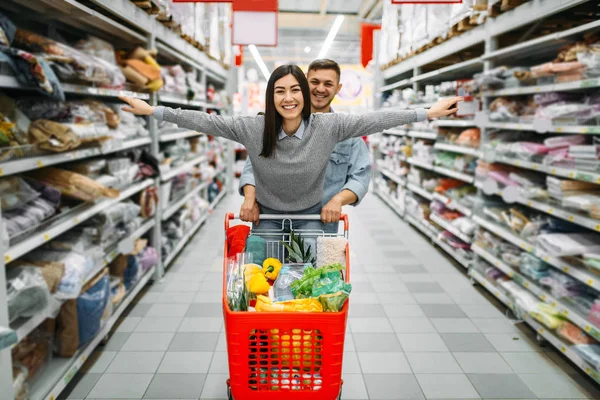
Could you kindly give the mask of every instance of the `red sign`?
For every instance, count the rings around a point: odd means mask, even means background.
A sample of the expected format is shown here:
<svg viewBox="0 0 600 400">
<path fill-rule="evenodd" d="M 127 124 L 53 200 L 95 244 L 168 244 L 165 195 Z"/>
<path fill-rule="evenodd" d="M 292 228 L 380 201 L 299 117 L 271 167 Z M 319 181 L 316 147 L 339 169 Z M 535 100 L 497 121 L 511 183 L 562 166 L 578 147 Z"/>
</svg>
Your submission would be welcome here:
<svg viewBox="0 0 600 400">
<path fill-rule="evenodd" d="M 374 30 L 381 30 L 381 25 L 375 24 L 361 23 L 361 62 L 364 68 L 366 67 L 373 57 L 373 42 Z"/>
<path fill-rule="evenodd" d="M 462 0 L 391 0 L 392 5 L 393 4 L 462 4 Z"/>
<path fill-rule="evenodd" d="M 243 11 L 266 12 L 278 12 L 278 0 L 233 0 L 233 11 Z"/>
<path fill-rule="evenodd" d="M 241 66 L 243 63 L 243 46 L 238 45 L 234 45 L 235 65 L 236 66 Z"/>
</svg>

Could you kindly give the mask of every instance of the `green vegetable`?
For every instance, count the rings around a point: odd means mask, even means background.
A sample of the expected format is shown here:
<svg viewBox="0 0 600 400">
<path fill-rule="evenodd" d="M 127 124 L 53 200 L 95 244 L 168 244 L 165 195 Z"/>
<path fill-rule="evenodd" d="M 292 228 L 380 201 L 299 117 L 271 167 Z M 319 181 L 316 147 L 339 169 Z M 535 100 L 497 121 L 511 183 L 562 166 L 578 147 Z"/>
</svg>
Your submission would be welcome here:
<svg viewBox="0 0 600 400">
<path fill-rule="evenodd" d="M 311 297 L 314 283 L 320 278 L 322 274 L 326 274 L 332 272 L 338 272 L 344 269 L 344 268 L 340 263 L 324 266 L 316 269 L 311 266 L 307 266 L 304 270 L 303 276 L 299 279 L 291 283 L 290 287 L 292 292 L 296 298 L 302 298 Z"/>
<path fill-rule="evenodd" d="M 309 263 L 313 264 L 316 262 L 314 258 L 311 253 L 311 249 L 308 245 L 305 250 L 305 246 L 304 239 L 300 235 L 296 235 L 292 229 L 290 236 L 290 240 L 291 244 L 282 241 L 281 244 L 287 249 L 288 253 L 288 257 L 286 258 L 286 262 L 297 263 Z"/>
</svg>

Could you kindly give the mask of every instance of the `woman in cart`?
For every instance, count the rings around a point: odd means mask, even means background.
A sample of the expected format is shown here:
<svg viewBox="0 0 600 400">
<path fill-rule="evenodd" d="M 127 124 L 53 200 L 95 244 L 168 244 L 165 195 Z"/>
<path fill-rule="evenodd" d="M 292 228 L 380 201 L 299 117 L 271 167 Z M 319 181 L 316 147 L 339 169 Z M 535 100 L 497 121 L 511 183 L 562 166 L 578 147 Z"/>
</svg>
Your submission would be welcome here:
<svg viewBox="0 0 600 400">
<path fill-rule="evenodd" d="M 350 138 L 373 134 L 402 125 L 450 115 L 457 111 L 456 104 L 462 97 L 442 98 L 428 110 L 423 109 L 368 113 L 360 115 L 340 114 L 311 114 L 310 92 L 307 77 L 297 65 L 283 65 L 274 70 L 268 82 L 266 93 L 266 107 L 264 116 L 239 117 L 221 116 L 198 111 L 175 109 L 161 106 L 153 107 L 141 100 L 127 97 L 119 98 L 130 105 L 122 109 L 138 115 L 153 115 L 156 119 L 170 122 L 186 128 L 239 142 L 245 146 L 253 166 L 256 185 L 256 199 L 261 207 L 284 214 L 320 214 L 325 174 L 330 156 L 336 144 Z"/>
</svg>

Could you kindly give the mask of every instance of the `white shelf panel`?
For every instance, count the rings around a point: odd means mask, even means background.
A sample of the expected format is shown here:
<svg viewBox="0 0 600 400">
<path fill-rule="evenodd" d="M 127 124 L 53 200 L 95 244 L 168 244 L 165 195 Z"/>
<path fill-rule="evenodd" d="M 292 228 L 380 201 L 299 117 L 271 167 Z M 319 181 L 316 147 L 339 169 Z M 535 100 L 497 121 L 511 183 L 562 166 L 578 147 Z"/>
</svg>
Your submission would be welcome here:
<svg viewBox="0 0 600 400">
<path fill-rule="evenodd" d="M 411 130 L 408 132 L 408 136 L 415 138 L 425 139 L 432 140 L 436 140 L 438 136 L 438 132 L 425 132 L 419 131 Z"/>
<path fill-rule="evenodd" d="M 202 135 L 202 133 L 193 131 L 188 131 L 186 132 L 180 132 L 168 134 L 161 135 L 159 136 L 159 140 L 160 142 L 164 142 L 175 141 L 175 140 L 187 138 L 194 137 Z"/>
<path fill-rule="evenodd" d="M 477 126 L 476 122 L 473 120 L 468 120 L 450 119 L 446 120 L 442 119 L 436 121 L 436 125 L 439 127 L 473 127 Z"/>
<path fill-rule="evenodd" d="M 66 358 L 54 357 L 46 367 L 31 385 L 30 395 L 32 399 L 55 400 L 81 368 L 95 349 L 110 332 L 123 313 L 132 301 L 153 276 L 156 267 L 151 267 L 127 295 L 107 322 L 103 328 L 99 331 L 91 342 L 77 352 L 75 356 L 71 358 Z"/>
<path fill-rule="evenodd" d="M 222 105 L 218 105 L 214 103 L 207 103 L 205 108 L 212 109 L 220 110 L 224 108 Z"/>
<path fill-rule="evenodd" d="M 444 229 L 462 240 L 466 243 L 471 243 L 472 238 L 460 231 L 457 227 L 453 226 L 450 222 L 445 220 L 440 216 L 434 213 L 430 214 L 430 219 L 439 225 Z"/>
<path fill-rule="evenodd" d="M 226 195 L 226 191 L 224 190 L 222 190 L 209 206 L 209 210 L 211 213 L 214 209 Z"/>
<path fill-rule="evenodd" d="M 600 126 L 595 126 L 591 125 L 587 126 L 583 125 L 565 125 L 559 126 L 555 125 L 551 125 L 544 128 L 542 133 L 546 132 L 551 133 L 578 134 L 600 134 Z M 490 122 L 485 123 L 485 127 L 490 128 L 513 130 L 533 131 L 537 131 L 533 123 L 522 123 L 500 122 L 488 121 Z"/>
<path fill-rule="evenodd" d="M 434 144 L 434 148 L 440 150 L 469 155 L 477 157 L 481 157 L 480 151 L 476 148 L 475 148 L 445 143 L 437 142 Z"/>
<path fill-rule="evenodd" d="M 58 221 L 41 233 L 37 233 L 25 240 L 15 245 L 10 247 L 4 255 L 5 263 L 8 263 L 36 248 L 83 222 L 88 219 L 127 198 L 150 186 L 154 183 L 152 179 L 148 179 L 141 182 L 137 183 L 122 191 L 119 197 L 114 199 L 104 199 L 90 205 L 80 212 L 75 216 L 70 216 L 64 219 Z"/>
<path fill-rule="evenodd" d="M 192 190 L 174 203 L 168 205 L 167 209 L 162 213 L 162 220 L 165 221 L 168 219 L 184 205 L 193 197 L 208 186 L 208 183 L 204 182 L 197 187 Z"/>
<path fill-rule="evenodd" d="M 404 87 L 412 85 L 413 81 L 412 78 L 408 78 L 410 79 L 404 79 L 395 83 L 384 86 L 383 86 L 377 91 L 380 92 L 384 92 L 386 91 Z"/>
<path fill-rule="evenodd" d="M 407 188 L 411 191 L 418 194 L 423 197 L 429 200 L 431 200 L 434 198 L 434 194 L 417 185 L 413 183 L 408 183 Z"/>
<path fill-rule="evenodd" d="M 406 183 L 406 179 L 399 176 L 398 176 L 392 172 L 385 168 L 380 168 L 380 173 L 384 175 L 401 186 L 405 186 L 407 182 Z"/>
<path fill-rule="evenodd" d="M 185 246 L 199 229 L 206 221 L 209 215 L 207 211 L 204 215 L 199 218 L 191 228 L 180 240 L 172 251 L 167 257 L 164 263 L 165 269 L 169 266 L 179 253 Z"/>
<path fill-rule="evenodd" d="M 515 159 L 503 156 L 494 156 L 493 161 L 541 172 L 551 175 L 588 182 L 600 184 L 600 174 L 594 172 L 567 168 L 555 167 L 527 161 Z"/>
<path fill-rule="evenodd" d="M 207 161 L 207 156 L 203 154 L 175 168 L 168 170 L 167 172 L 161 173 L 161 179 L 163 182 L 169 180 L 173 178 L 177 175 L 188 171 L 194 166 L 203 162 Z"/>
<path fill-rule="evenodd" d="M 474 177 L 468 174 L 463 173 L 455 171 L 445 168 L 436 166 L 435 168 L 434 166 L 434 171 L 441 174 L 460 180 L 467 183 L 473 184 L 474 182 Z"/>
<path fill-rule="evenodd" d="M 434 166 L 431 164 L 417 160 L 411 157 L 406 161 L 410 164 L 421 168 L 432 171 L 434 170 Z"/>
<path fill-rule="evenodd" d="M 469 275 L 483 287 L 487 289 L 491 293 L 500 301 L 511 309 L 513 308 L 512 303 L 508 297 L 503 294 L 500 290 L 498 290 L 494 284 L 474 269 L 469 269 Z"/>
<path fill-rule="evenodd" d="M 402 217 L 404 216 L 400 209 L 400 207 L 391 196 L 385 193 L 383 193 L 379 190 L 376 190 L 375 192 L 381 200 L 382 199 L 398 216 Z"/>
<path fill-rule="evenodd" d="M 432 198 L 444 204 L 444 206 L 450 209 L 461 212 L 464 216 L 470 217 L 472 214 L 472 210 L 468 207 L 462 204 L 439 193 L 434 193 Z"/>
<path fill-rule="evenodd" d="M 574 213 L 570 210 L 538 201 L 525 199 L 519 199 L 518 203 L 522 204 L 545 213 L 565 220 L 597 232 L 600 232 L 600 220 L 595 219 Z"/>
<path fill-rule="evenodd" d="M 517 95 L 532 94 L 546 92 L 565 91 L 600 87 L 600 78 L 594 78 L 571 82 L 544 85 L 532 86 L 528 86 L 487 91 L 482 92 L 484 96 L 504 96 Z"/>
<path fill-rule="evenodd" d="M 414 82 L 418 82 L 428 80 L 434 78 L 439 78 L 444 75 L 452 72 L 463 71 L 469 67 L 479 67 L 483 70 L 483 60 L 478 57 L 470 60 L 465 61 L 453 64 L 449 66 L 438 69 L 430 72 L 415 76 L 412 80 Z"/>
<path fill-rule="evenodd" d="M 381 133 L 392 135 L 399 136 L 406 136 L 407 134 L 407 130 L 403 129 L 387 129 L 389 130 L 385 130 Z"/>
<path fill-rule="evenodd" d="M 151 138 L 140 138 L 124 141 L 115 141 L 114 146 L 108 146 L 111 142 L 107 142 L 103 147 L 96 147 L 70 151 L 65 153 L 51 154 L 35 157 L 24 158 L 6 162 L 0 163 L 0 176 L 5 176 L 24 172 L 57 164 L 69 162 L 92 157 L 121 151 L 150 144 Z"/>
<path fill-rule="evenodd" d="M 191 107 L 200 108 L 204 108 L 208 105 L 206 102 L 195 100 L 189 100 L 184 96 L 179 94 L 173 93 L 158 93 L 158 99 L 159 103 L 171 104 L 174 105 Z"/>
</svg>

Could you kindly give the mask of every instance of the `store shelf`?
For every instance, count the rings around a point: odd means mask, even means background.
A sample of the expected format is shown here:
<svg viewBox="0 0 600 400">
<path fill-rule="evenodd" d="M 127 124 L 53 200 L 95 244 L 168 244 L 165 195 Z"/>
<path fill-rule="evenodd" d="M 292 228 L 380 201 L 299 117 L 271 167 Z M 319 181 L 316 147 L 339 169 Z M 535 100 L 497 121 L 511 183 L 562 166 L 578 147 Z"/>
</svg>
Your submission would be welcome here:
<svg viewBox="0 0 600 400">
<path fill-rule="evenodd" d="M 380 168 L 379 170 L 381 174 L 385 175 L 387 177 L 401 186 L 405 186 L 407 182 L 406 183 L 406 179 L 401 177 L 397 175 L 385 168 Z"/>
<path fill-rule="evenodd" d="M 465 268 L 470 268 L 470 261 L 460 256 L 456 250 L 455 250 L 445 242 L 438 238 L 438 233 L 434 228 L 430 227 L 428 223 L 419 221 L 419 219 L 407 214 L 405 218 L 407 222 L 408 222 L 415 227 L 420 231 L 430 238 L 430 240 L 441 248 L 460 264 Z"/>
<path fill-rule="evenodd" d="M 212 211 L 220 202 L 225 196 L 227 191 L 223 190 L 217 195 L 217 197 L 210 203 L 209 207 L 209 211 L 213 212 Z"/>
<path fill-rule="evenodd" d="M 509 165 L 511 165 L 536 171 L 545 173 L 551 175 L 588 182 L 600 184 L 600 174 L 594 172 L 567 168 L 555 167 L 538 163 L 516 159 L 504 156 L 493 156 L 492 158 L 493 162 L 497 162 Z"/>
<path fill-rule="evenodd" d="M 438 79 L 450 80 L 450 75 L 454 73 L 463 76 L 470 72 L 471 74 L 476 71 L 483 69 L 483 60 L 478 57 L 472 59 L 457 63 L 429 72 L 418 75 L 412 78 L 412 82 L 420 82 L 430 80 L 440 80 Z"/>
<path fill-rule="evenodd" d="M 407 135 L 411 137 L 416 138 L 432 140 L 436 140 L 438 136 L 438 132 L 428 132 L 420 131 L 410 130 Z"/>
<path fill-rule="evenodd" d="M 382 200 L 389 206 L 391 210 L 395 212 L 398 216 L 403 217 L 403 213 L 401 212 L 400 207 L 396 202 L 391 196 L 387 194 L 382 192 L 379 189 L 375 191 L 375 192 L 381 200 Z"/>
<path fill-rule="evenodd" d="M 412 157 L 411 157 L 406 161 L 410 164 L 424 169 L 433 171 L 434 170 L 434 166 L 431 164 L 417 160 Z"/>
<path fill-rule="evenodd" d="M 175 140 L 187 138 L 194 137 L 202 135 L 202 133 L 194 131 L 186 131 L 184 132 L 180 132 L 168 134 L 164 134 L 159 136 L 159 140 L 160 142 L 164 142 L 175 141 Z"/>
<path fill-rule="evenodd" d="M 191 228 L 179 241 L 172 251 L 167 257 L 164 263 L 166 269 L 173 261 L 179 253 L 185 246 L 199 229 L 206 221 L 210 213 L 207 212 L 199 218 L 194 224 Z"/>
<path fill-rule="evenodd" d="M 434 145 L 434 149 L 436 149 L 450 152 L 457 153 L 474 156 L 476 157 L 480 157 L 480 151 L 476 148 L 474 148 L 446 143 L 436 142 Z"/>
<path fill-rule="evenodd" d="M 413 183 L 408 183 L 407 188 L 412 192 L 416 193 L 425 198 L 431 201 L 434 197 L 434 194 Z"/>
<path fill-rule="evenodd" d="M 437 166 L 435 168 L 434 166 L 434 171 L 441 174 L 457 179 L 470 184 L 474 183 L 474 177 L 468 174 L 455 171 L 445 168 Z"/>
<path fill-rule="evenodd" d="M 490 281 L 473 268 L 469 269 L 469 275 L 483 287 L 485 288 L 504 304 L 512 310 L 513 309 L 513 305 L 509 298 L 497 288 L 495 284 Z"/>
<path fill-rule="evenodd" d="M 468 207 L 455 200 L 449 198 L 439 193 L 434 193 L 432 198 L 442 203 L 445 207 L 453 210 L 458 211 L 467 217 L 470 217 L 472 214 L 472 210 Z"/>
<path fill-rule="evenodd" d="M 495 234 L 525 251 L 534 255 L 555 268 L 569 275 L 590 287 L 600 291 L 600 277 L 593 273 L 582 267 L 578 267 L 567 262 L 558 257 L 553 256 L 538 247 L 527 242 L 521 239 L 509 230 L 479 216 L 475 216 L 473 219 L 478 225 Z"/>
<path fill-rule="evenodd" d="M 439 127 L 464 127 L 464 128 L 477 126 L 476 122 L 473 120 L 467 120 L 451 119 L 443 120 L 445 119 L 440 119 L 435 122 L 435 124 Z"/>
<path fill-rule="evenodd" d="M 440 226 L 445 230 L 451 233 L 466 243 L 471 243 L 472 238 L 462 232 L 456 227 L 451 224 L 451 223 L 440 216 L 434 213 L 429 216 L 431 220 Z"/>
<path fill-rule="evenodd" d="M 207 161 L 207 156 L 203 154 L 191 160 L 186 162 L 179 166 L 171 169 L 163 173 L 161 171 L 161 179 L 163 182 L 171 179 L 175 177 L 176 175 L 187 172 L 194 166 L 203 162 Z"/>
<path fill-rule="evenodd" d="M 392 135 L 399 136 L 405 136 L 407 135 L 407 131 L 404 129 L 387 129 L 389 130 L 385 130 L 381 133 Z"/>
<path fill-rule="evenodd" d="M 220 105 L 213 103 L 207 103 L 206 106 L 207 109 L 211 109 L 220 110 L 224 108 L 222 105 Z"/>
<path fill-rule="evenodd" d="M 57 398 L 80 369 L 88 358 L 105 337 L 109 334 L 116 323 L 132 301 L 153 276 L 156 267 L 151 267 L 127 295 L 119 306 L 109 319 L 103 328 L 99 331 L 91 342 L 77 352 L 75 356 L 71 358 L 66 358 L 54 357 L 35 380 L 31 385 L 30 396 L 33 399 L 53 400 Z"/>
<path fill-rule="evenodd" d="M 103 199 L 96 203 L 90 204 L 75 215 L 70 215 L 55 222 L 42 233 L 38 233 L 11 247 L 4 254 L 5 263 L 9 263 L 14 260 L 76 226 L 95 215 L 103 211 L 138 192 L 150 186 L 154 183 L 152 179 L 148 179 L 141 182 L 137 183 L 122 191 L 119 197 L 115 199 Z"/>
<path fill-rule="evenodd" d="M 175 93 L 158 93 L 158 99 L 159 103 L 166 104 L 181 106 L 199 108 L 205 108 L 207 104 L 206 102 L 195 100 L 187 100 L 186 96 Z"/>
<path fill-rule="evenodd" d="M 165 221 L 168 219 L 184 205 L 192 198 L 199 193 L 209 185 L 205 182 L 195 188 L 185 195 L 180 199 L 173 203 L 168 205 L 166 210 L 162 214 L 162 220 Z"/>
<path fill-rule="evenodd" d="M 121 142 L 116 140 L 112 146 L 108 146 L 111 142 L 106 143 L 103 147 L 98 147 L 88 148 L 55 154 L 51 154 L 35 157 L 24 158 L 0 163 L 0 176 L 5 176 L 24 172 L 53 165 L 59 164 L 121 151 L 150 144 L 151 138 L 140 138 Z"/>
<path fill-rule="evenodd" d="M 528 278 L 516 271 L 501 260 L 489 253 L 478 245 L 476 244 L 471 247 L 474 252 L 499 269 L 520 285 L 527 289 L 541 300 L 557 310 L 560 314 L 582 329 L 588 334 L 598 340 L 600 340 L 600 330 L 596 327 L 588 322 L 585 318 L 568 306 L 553 297 Z"/>
<path fill-rule="evenodd" d="M 532 94 L 546 92 L 565 91 L 583 89 L 596 88 L 600 87 L 600 78 L 596 78 L 594 79 L 587 79 L 578 81 L 534 86 L 528 86 L 487 91 L 482 92 L 484 96 L 504 96 Z"/>
<path fill-rule="evenodd" d="M 552 133 L 575 134 L 600 134 L 600 125 L 596 126 L 591 125 L 587 126 L 583 125 L 561 125 L 563 126 L 549 124 L 540 122 L 539 127 L 534 123 L 515 123 L 493 122 L 491 121 L 484 124 L 485 128 L 492 128 L 510 130 L 533 131 L 540 133 Z"/>
</svg>

